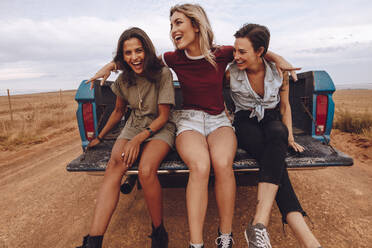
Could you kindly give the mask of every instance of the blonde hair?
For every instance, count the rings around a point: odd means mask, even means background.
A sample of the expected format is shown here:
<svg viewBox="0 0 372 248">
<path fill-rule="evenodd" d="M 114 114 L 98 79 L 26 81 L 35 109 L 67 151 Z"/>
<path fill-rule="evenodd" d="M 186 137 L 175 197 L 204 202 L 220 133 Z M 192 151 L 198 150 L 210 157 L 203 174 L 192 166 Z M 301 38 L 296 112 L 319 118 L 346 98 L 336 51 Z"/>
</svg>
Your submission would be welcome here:
<svg viewBox="0 0 372 248">
<path fill-rule="evenodd" d="M 199 28 L 199 43 L 201 52 L 205 57 L 205 59 L 215 67 L 216 67 L 215 57 L 211 50 L 214 46 L 213 42 L 214 36 L 211 26 L 206 13 L 200 5 L 196 4 L 180 4 L 182 5 L 177 4 L 170 9 L 170 18 L 176 12 L 182 13 L 191 20 L 193 27 Z"/>
</svg>

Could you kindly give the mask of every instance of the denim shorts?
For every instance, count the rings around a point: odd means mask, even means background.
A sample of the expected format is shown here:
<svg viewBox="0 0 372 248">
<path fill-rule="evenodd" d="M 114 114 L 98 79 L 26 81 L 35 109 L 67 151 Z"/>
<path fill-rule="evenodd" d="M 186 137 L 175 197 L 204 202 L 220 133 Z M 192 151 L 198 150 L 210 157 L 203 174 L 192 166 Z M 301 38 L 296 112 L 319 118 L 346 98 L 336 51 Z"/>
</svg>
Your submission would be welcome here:
<svg viewBox="0 0 372 248">
<path fill-rule="evenodd" d="M 232 128 L 232 125 L 225 112 L 223 112 L 217 115 L 212 115 L 200 110 L 178 110 L 174 111 L 172 116 L 173 120 L 176 124 L 177 130 L 176 135 L 178 135 L 185 131 L 191 130 L 196 131 L 200 133 L 205 136 L 207 136 L 215 130 L 221 127 L 226 126 Z"/>
</svg>

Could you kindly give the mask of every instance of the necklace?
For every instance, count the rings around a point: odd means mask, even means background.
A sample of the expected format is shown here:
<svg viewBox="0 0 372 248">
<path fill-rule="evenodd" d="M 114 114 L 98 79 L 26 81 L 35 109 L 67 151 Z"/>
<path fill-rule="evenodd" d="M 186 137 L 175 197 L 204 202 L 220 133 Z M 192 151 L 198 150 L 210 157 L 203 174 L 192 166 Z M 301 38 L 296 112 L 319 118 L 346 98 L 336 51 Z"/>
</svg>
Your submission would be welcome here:
<svg viewBox="0 0 372 248">
<path fill-rule="evenodd" d="M 143 103 L 142 97 L 140 93 L 139 87 L 137 82 L 136 85 L 136 86 L 139 100 L 138 105 L 139 110 L 142 111 L 142 101 Z"/>
</svg>

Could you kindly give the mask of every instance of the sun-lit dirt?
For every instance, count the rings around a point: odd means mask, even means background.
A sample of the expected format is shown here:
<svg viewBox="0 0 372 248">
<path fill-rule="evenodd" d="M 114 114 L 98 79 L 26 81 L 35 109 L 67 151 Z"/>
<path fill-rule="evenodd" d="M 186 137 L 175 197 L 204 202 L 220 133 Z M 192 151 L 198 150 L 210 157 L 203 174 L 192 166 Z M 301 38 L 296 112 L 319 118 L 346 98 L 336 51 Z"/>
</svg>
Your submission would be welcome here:
<svg viewBox="0 0 372 248">
<path fill-rule="evenodd" d="M 0 248 L 37 247 L 74 247 L 81 244 L 82 237 L 88 232 L 96 194 L 103 177 L 91 176 L 81 173 L 70 173 L 65 170 L 66 164 L 81 153 L 80 140 L 76 129 L 69 129 L 39 144 L 27 146 L 11 151 L 0 151 L 0 221 Z M 354 166 L 290 172 L 291 179 L 302 204 L 314 224 L 313 231 L 324 247 L 372 247 L 372 141 L 361 136 L 344 133 L 334 130 L 332 134 L 332 144 L 338 149 L 354 157 Z M 150 240 L 147 236 L 151 229 L 142 191 L 136 189 L 129 195 L 122 195 L 104 240 L 104 247 L 150 247 Z M 169 247 L 187 247 L 188 239 L 184 189 L 164 189 L 164 200 L 165 225 L 169 233 L 170 241 Z M 256 198 L 256 187 L 239 187 L 237 191 L 236 208 L 233 228 L 235 247 L 247 247 L 243 234 L 244 228 L 253 215 Z M 269 230 L 273 247 L 299 247 L 288 226 L 283 233 L 279 210 L 274 206 Z M 209 203 L 204 232 L 204 236 L 206 247 L 215 247 L 214 241 L 218 226 L 218 214 L 212 187 L 209 196 Z"/>
</svg>

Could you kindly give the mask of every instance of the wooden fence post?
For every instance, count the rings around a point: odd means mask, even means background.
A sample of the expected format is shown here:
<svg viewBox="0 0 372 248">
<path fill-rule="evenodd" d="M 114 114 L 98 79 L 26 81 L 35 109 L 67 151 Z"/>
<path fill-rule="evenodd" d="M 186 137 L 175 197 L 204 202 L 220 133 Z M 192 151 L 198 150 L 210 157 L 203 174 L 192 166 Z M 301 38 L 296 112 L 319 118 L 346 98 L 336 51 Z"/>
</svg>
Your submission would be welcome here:
<svg viewBox="0 0 372 248">
<path fill-rule="evenodd" d="M 62 106 L 62 92 L 61 88 L 59 94 L 60 102 L 60 106 Z"/>
<path fill-rule="evenodd" d="M 10 112 L 11 120 L 13 123 L 13 115 L 11 105 L 10 94 L 9 89 L 7 89 L 8 99 L 9 104 L 9 108 Z"/>
</svg>

